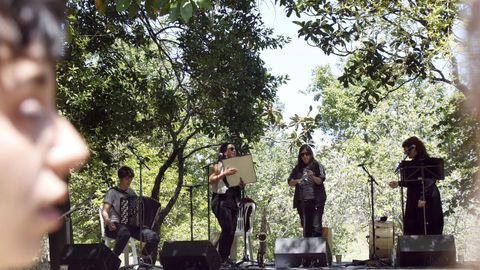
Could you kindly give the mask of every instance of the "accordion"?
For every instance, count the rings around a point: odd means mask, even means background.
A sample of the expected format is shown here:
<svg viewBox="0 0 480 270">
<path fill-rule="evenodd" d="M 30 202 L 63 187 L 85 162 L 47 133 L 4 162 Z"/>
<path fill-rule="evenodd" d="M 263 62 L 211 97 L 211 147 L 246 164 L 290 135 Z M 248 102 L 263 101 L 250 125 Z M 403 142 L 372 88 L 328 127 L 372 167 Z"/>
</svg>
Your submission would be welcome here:
<svg viewBox="0 0 480 270">
<path fill-rule="evenodd" d="M 128 196 L 120 199 L 120 223 L 136 227 L 140 227 L 143 220 L 143 227 L 152 229 L 157 220 L 158 214 L 160 211 L 160 203 L 153 199 L 145 197 L 132 196 Z"/>
</svg>

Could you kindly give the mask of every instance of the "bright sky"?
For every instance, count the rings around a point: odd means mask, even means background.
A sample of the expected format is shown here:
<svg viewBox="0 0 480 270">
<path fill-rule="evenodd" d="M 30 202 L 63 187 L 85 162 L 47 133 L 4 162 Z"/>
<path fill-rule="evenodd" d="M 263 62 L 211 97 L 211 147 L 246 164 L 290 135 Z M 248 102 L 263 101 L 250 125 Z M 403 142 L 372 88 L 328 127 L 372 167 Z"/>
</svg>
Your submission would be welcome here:
<svg viewBox="0 0 480 270">
<path fill-rule="evenodd" d="M 303 116 L 308 112 L 309 105 L 313 106 L 315 113 L 316 111 L 312 95 L 307 96 L 299 92 L 306 90 L 313 80 L 313 71 L 315 67 L 321 64 L 330 64 L 333 68 L 339 59 L 332 56 L 326 56 L 319 48 L 311 47 L 301 37 L 299 40 L 297 33 L 299 27 L 291 21 L 300 19 L 293 15 L 287 19 L 283 8 L 266 1 L 261 1 L 260 8 L 264 23 L 268 27 L 274 29 L 274 35 L 282 35 L 291 38 L 291 42 L 286 45 L 283 49 L 273 50 L 269 50 L 262 52 L 261 57 L 265 62 L 267 67 L 273 75 L 288 75 L 290 80 L 279 88 L 278 95 L 281 102 L 285 105 L 284 120 L 288 123 L 290 118 L 295 114 Z"/>
</svg>

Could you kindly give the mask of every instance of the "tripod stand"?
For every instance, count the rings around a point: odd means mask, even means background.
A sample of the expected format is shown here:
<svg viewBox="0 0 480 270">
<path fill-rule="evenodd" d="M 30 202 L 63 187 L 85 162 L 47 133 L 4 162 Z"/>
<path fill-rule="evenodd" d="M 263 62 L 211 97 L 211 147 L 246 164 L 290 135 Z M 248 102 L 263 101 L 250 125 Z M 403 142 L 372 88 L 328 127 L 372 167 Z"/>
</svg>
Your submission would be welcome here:
<svg viewBox="0 0 480 270">
<path fill-rule="evenodd" d="M 142 212 L 141 216 L 144 217 L 144 213 L 145 209 L 143 203 L 143 188 L 142 169 L 144 165 L 149 171 L 150 169 L 145 163 L 145 159 L 137 153 L 134 147 L 130 144 L 126 145 L 132 153 L 136 158 L 137 160 L 137 164 L 139 164 L 139 197 L 140 199 L 138 200 L 140 205 L 138 209 Z M 144 221 L 142 217 L 140 220 L 139 245 L 139 247 L 142 252 L 143 249 L 143 235 L 142 231 L 144 228 Z M 154 266 L 146 263 L 142 260 L 144 260 L 141 255 L 139 258 L 138 265 L 136 265 L 137 269 L 142 269 L 139 267 L 146 268 L 151 268 Z M 154 263 L 152 258 L 150 262 Z M 147 255 L 150 256 L 151 258 L 151 255 Z"/>
<path fill-rule="evenodd" d="M 247 267 L 257 263 L 249 258 L 247 250 L 247 230 L 245 225 L 247 224 L 246 216 L 245 216 L 247 211 L 245 206 L 246 202 L 245 195 L 245 191 L 244 187 L 242 187 L 241 192 L 241 206 L 239 210 L 241 211 L 242 224 L 243 232 L 244 243 L 243 248 L 243 258 L 234 265 L 238 266 L 241 265 L 245 263 L 254 263 L 249 265 Z"/>
</svg>

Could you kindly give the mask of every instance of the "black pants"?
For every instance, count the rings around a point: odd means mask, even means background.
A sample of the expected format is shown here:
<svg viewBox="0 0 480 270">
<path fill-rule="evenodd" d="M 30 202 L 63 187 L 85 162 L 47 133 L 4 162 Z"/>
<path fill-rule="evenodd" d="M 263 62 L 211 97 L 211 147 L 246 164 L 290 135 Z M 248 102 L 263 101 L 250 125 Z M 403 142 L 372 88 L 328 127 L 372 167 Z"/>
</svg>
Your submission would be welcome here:
<svg viewBox="0 0 480 270">
<path fill-rule="evenodd" d="M 222 260 L 228 259 L 235 235 L 238 212 L 235 202 L 231 202 L 223 195 L 215 194 L 212 199 L 212 209 L 219 223 L 221 228 L 221 232 L 219 240 L 219 245 L 218 249 Z"/>
<path fill-rule="evenodd" d="M 157 233 L 149 229 L 145 229 L 141 230 L 137 227 L 130 226 L 125 224 L 115 223 L 117 229 L 114 231 L 110 231 L 108 227 L 105 228 L 105 233 L 107 237 L 114 238 L 116 241 L 115 246 L 113 251 L 117 256 L 121 254 L 129 240 L 130 236 L 140 241 L 140 232 L 142 235 L 142 241 L 146 243 L 142 251 L 142 255 L 147 256 L 151 256 L 152 260 L 150 263 L 155 262 L 156 258 L 156 254 L 153 254 L 160 240 Z"/>
<path fill-rule="evenodd" d="M 314 200 L 308 200 L 304 202 L 300 202 L 299 207 L 297 207 L 297 211 L 300 217 L 301 224 L 303 229 L 303 237 L 322 237 L 322 221 L 325 203 L 316 204 Z M 302 211 L 305 209 L 305 212 Z"/>
</svg>

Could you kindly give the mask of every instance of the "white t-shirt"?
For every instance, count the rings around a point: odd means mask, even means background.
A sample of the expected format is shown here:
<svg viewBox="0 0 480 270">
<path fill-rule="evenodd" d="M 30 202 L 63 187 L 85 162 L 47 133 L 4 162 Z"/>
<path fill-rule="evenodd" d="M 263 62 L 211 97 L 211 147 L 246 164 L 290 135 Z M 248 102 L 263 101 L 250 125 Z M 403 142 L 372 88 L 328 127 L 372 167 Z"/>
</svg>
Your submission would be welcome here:
<svg viewBox="0 0 480 270">
<path fill-rule="evenodd" d="M 114 188 L 112 188 L 106 192 L 104 199 L 104 203 L 107 203 L 111 205 L 111 207 L 109 213 L 109 217 L 112 222 L 120 223 L 120 202 L 121 198 L 122 198 L 130 196 L 135 196 L 136 194 L 131 188 L 127 188 L 126 192 L 122 192 Z"/>
</svg>

